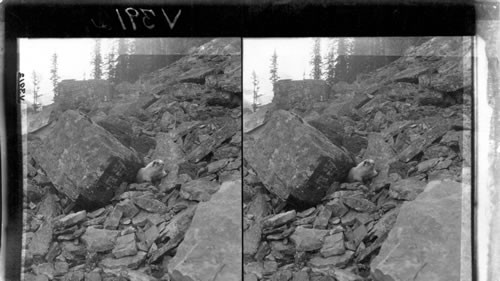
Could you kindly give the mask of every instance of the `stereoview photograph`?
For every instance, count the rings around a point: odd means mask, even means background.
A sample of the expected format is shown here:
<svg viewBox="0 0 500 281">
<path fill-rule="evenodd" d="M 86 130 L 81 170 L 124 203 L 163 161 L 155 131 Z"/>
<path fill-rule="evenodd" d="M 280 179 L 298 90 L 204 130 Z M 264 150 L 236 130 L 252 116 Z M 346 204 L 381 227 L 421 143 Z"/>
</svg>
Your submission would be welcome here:
<svg viewBox="0 0 500 281">
<path fill-rule="evenodd" d="M 242 163 L 241 108 L 242 103 L 241 42 L 239 38 L 100 38 L 69 39 L 19 39 L 20 74 L 24 79 L 26 94 L 22 106 L 24 149 L 24 178 L 22 280 L 218 280 L 241 280 L 242 265 L 241 184 Z"/>
<path fill-rule="evenodd" d="M 471 280 L 471 143 L 473 38 L 468 37 L 384 38 L 255 38 L 243 40 L 243 143 L 244 155 L 243 180 L 244 280 L 343 281 L 368 280 L 378 281 Z"/>
</svg>

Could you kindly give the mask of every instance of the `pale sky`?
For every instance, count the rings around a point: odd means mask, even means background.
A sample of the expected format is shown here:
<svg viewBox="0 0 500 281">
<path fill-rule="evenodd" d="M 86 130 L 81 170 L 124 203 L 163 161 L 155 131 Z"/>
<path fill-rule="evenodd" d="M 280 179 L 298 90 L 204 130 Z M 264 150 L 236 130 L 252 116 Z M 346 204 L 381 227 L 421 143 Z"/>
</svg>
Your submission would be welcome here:
<svg viewBox="0 0 500 281">
<path fill-rule="evenodd" d="M 91 60 L 95 43 L 95 39 L 90 38 L 80 39 L 63 39 L 19 39 L 19 71 L 25 74 L 27 94 L 26 98 L 29 102 L 33 102 L 32 89 L 33 89 L 32 76 L 33 70 L 41 75 L 40 92 L 43 96 L 41 97 L 39 102 L 45 105 L 52 103 L 53 93 L 50 78 L 50 71 L 52 63 L 52 55 L 57 52 L 58 58 L 58 73 L 60 80 L 69 79 L 73 79 L 82 80 L 85 72 L 86 79 L 91 79 Z M 101 39 L 101 52 L 103 59 L 110 50 L 112 39 Z"/>
<path fill-rule="evenodd" d="M 313 38 L 255 38 L 249 39 L 243 38 L 243 87 L 246 93 L 251 92 L 253 88 L 251 79 L 252 71 L 255 71 L 259 81 L 259 94 L 263 95 L 260 99 L 261 104 L 271 103 L 273 95 L 272 90 L 272 85 L 270 81 L 270 72 L 271 58 L 275 49 L 277 54 L 278 73 L 279 79 L 289 79 L 298 80 L 303 79 L 304 71 L 306 79 L 308 80 L 311 68 L 309 63 L 313 44 Z M 321 40 L 321 50 L 323 58 L 327 53 L 327 40 Z M 251 102 L 252 98 L 248 94 L 244 97 Z"/>
</svg>

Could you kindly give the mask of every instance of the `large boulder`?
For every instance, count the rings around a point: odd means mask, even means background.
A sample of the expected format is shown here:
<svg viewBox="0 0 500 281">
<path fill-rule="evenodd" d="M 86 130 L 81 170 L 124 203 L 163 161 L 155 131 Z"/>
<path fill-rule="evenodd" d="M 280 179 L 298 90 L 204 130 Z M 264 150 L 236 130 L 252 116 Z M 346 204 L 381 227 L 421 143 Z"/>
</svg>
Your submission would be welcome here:
<svg viewBox="0 0 500 281">
<path fill-rule="evenodd" d="M 396 222 L 383 245 L 378 256 L 371 263 L 372 274 L 375 281 L 432 280 L 463 280 L 461 275 L 468 271 L 471 267 L 470 260 L 470 248 L 463 249 L 464 241 L 470 241 L 471 230 L 469 225 L 465 230 L 463 221 L 470 221 L 470 212 L 463 208 L 463 198 L 470 197 L 470 186 L 450 181 L 435 181 L 428 184 L 424 192 L 419 195 L 415 200 L 404 204 L 401 208 Z M 461 257 L 468 258 L 469 263 L 464 263 Z"/>
<path fill-rule="evenodd" d="M 352 155 L 344 149 L 331 143 L 326 136 L 305 122 L 298 116 L 283 110 L 273 112 L 267 123 L 247 134 L 244 140 L 245 158 L 257 174 L 268 190 L 285 200 L 290 196 L 305 203 L 316 204 L 323 198 L 327 190 L 334 181 L 340 181 L 344 180 L 350 168 L 355 165 Z"/>
<path fill-rule="evenodd" d="M 79 199 L 99 205 L 107 204 L 114 195 L 115 189 L 119 187 L 122 182 L 133 182 L 138 169 L 143 165 L 135 152 L 127 148 L 110 133 L 85 116 L 73 110 L 68 110 L 61 115 L 59 119 L 50 126 L 50 136 L 44 138 L 41 144 L 33 152 L 33 157 L 37 163 L 46 173 L 48 177 L 57 189 L 73 200 Z"/>
<path fill-rule="evenodd" d="M 168 269 L 171 274 L 173 281 L 182 281 L 187 280 L 198 281 L 211 280 L 215 281 L 232 280 L 241 280 L 242 264 L 242 229 L 241 220 L 242 214 L 241 203 L 241 181 L 223 183 L 218 192 L 213 195 L 210 201 L 199 203 L 190 227 L 185 236 L 184 240 L 177 249 L 177 253 L 168 265 Z"/>
<path fill-rule="evenodd" d="M 302 111 L 306 111 L 312 107 L 310 106 L 316 102 L 322 102 L 329 99 L 331 90 L 326 82 L 322 80 L 297 80 L 297 81 L 286 79 L 288 80 L 280 80 L 275 83 L 274 90 L 273 104 L 279 109 L 289 110 L 294 109 L 298 109 Z"/>
</svg>

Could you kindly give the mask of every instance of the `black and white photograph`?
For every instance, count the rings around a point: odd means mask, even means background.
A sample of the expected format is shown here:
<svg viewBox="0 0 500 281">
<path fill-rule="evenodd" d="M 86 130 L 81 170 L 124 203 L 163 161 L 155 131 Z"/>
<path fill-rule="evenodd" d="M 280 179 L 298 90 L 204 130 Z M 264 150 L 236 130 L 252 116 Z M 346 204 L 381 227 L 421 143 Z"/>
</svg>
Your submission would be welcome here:
<svg viewBox="0 0 500 281">
<path fill-rule="evenodd" d="M 482 281 L 496 280 L 500 272 L 500 194 L 498 190 L 500 159 L 500 5 L 494 1 L 440 0 L 347 0 L 256 0 L 125 0 L 0 0 L 0 89 L 0 222 L 0 280 L 13 281 Z"/>
<path fill-rule="evenodd" d="M 243 245 L 244 279 L 248 281 L 269 280 L 315 281 L 396 280 L 471 280 L 472 269 L 471 250 L 471 161 L 474 37 L 387 37 L 243 38 L 243 139 L 244 156 L 243 193 Z"/>
<path fill-rule="evenodd" d="M 22 280 L 86 280 L 90 281 L 133 280 L 151 281 L 156 280 L 241 280 L 242 238 L 241 214 L 242 137 L 241 133 L 242 97 L 241 38 L 196 38 L 23 38 L 19 39 L 19 75 L 23 77 L 22 126 L 24 175 L 23 179 Z"/>
</svg>

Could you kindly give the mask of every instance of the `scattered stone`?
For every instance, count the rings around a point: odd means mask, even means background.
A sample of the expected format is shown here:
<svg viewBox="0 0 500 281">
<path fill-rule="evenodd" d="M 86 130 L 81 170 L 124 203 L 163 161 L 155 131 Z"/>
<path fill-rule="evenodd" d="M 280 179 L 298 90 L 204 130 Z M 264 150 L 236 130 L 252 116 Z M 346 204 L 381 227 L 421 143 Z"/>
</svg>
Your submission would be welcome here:
<svg viewBox="0 0 500 281">
<path fill-rule="evenodd" d="M 309 216 L 313 214 L 316 210 L 315 206 L 301 212 L 297 213 L 297 217 L 302 218 L 308 217 Z"/>
<path fill-rule="evenodd" d="M 413 200 L 425 189 L 426 183 L 415 178 L 408 178 L 391 184 L 389 191 L 389 194 L 392 198 L 400 200 L 405 200 L 409 201 Z"/>
<path fill-rule="evenodd" d="M 144 233 L 144 239 L 141 241 L 145 243 L 146 247 L 148 250 L 157 239 L 159 236 L 159 231 L 155 224 L 153 225 L 147 229 Z"/>
<path fill-rule="evenodd" d="M 87 218 L 88 217 L 92 219 L 100 216 L 106 212 L 106 209 L 104 208 L 100 208 L 92 212 L 87 214 Z"/>
<path fill-rule="evenodd" d="M 438 158 L 434 158 L 432 159 L 426 160 L 422 162 L 420 162 L 417 166 L 417 172 L 420 173 L 424 173 L 430 170 L 436 166 L 440 161 L 440 159 Z"/>
<path fill-rule="evenodd" d="M 309 281 L 309 273 L 308 275 L 307 271 L 302 270 L 294 273 L 292 281 Z"/>
<path fill-rule="evenodd" d="M 132 281 L 157 281 L 158 279 L 150 275 L 140 271 L 134 270 L 127 270 L 126 274 L 129 280 Z"/>
<path fill-rule="evenodd" d="M 319 257 L 319 256 L 311 258 L 308 264 L 313 268 L 317 268 L 321 269 L 324 268 L 329 269 L 333 269 L 337 267 L 341 268 L 345 267 L 352 258 L 354 254 L 354 252 L 349 250 L 347 250 L 344 254 L 335 256 L 332 256 L 327 258 Z"/>
<path fill-rule="evenodd" d="M 383 215 L 381 219 L 377 222 L 371 230 L 370 229 L 369 235 L 371 239 L 375 239 L 383 236 L 387 234 L 393 227 L 396 221 L 397 217 L 399 213 L 399 208 L 396 208 L 389 211 Z"/>
<path fill-rule="evenodd" d="M 290 221 L 294 220 L 296 216 L 296 210 L 292 210 L 287 212 L 278 214 L 263 220 L 262 225 L 263 223 L 263 227 L 271 228 L 280 226 L 290 222 Z"/>
<path fill-rule="evenodd" d="M 56 238 L 60 241 L 64 241 L 65 240 L 67 241 L 76 239 L 80 237 L 86 230 L 87 229 L 83 227 L 77 230 L 72 233 L 71 233 L 64 235 L 60 235 Z"/>
<path fill-rule="evenodd" d="M 284 239 L 288 237 L 295 231 L 295 227 L 290 227 L 277 234 L 268 235 L 265 237 L 269 240 L 280 240 Z"/>
<path fill-rule="evenodd" d="M 360 224 L 360 225 L 356 227 L 353 231 L 350 231 L 346 232 L 346 238 L 348 241 L 345 246 L 351 250 L 355 251 L 358 247 L 367 234 L 369 232 L 368 231 L 364 224 Z"/>
<path fill-rule="evenodd" d="M 320 249 L 323 245 L 324 237 L 328 235 L 329 231 L 327 230 L 311 229 L 298 226 L 295 230 L 295 232 L 290 236 L 290 240 L 294 243 L 297 251 L 312 251 Z"/>
<path fill-rule="evenodd" d="M 341 220 L 342 225 L 348 226 L 352 225 L 356 223 L 356 221 L 360 222 L 362 224 L 366 224 L 373 220 L 373 218 L 367 213 L 362 213 L 352 210 L 350 210 L 347 214 L 342 217 Z"/>
<path fill-rule="evenodd" d="M 50 263 L 43 263 L 35 266 L 32 266 L 33 272 L 37 275 L 44 275 L 48 277 L 49 279 L 53 279 L 54 277 L 55 270 L 54 269 L 54 265 Z"/>
<path fill-rule="evenodd" d="M 69 264 L 67 262 L 61 261 L 59 261 L 54 263 L 54 276 L 59 276 L 64 275 L 68 272 L 69 268 Z"/>
<path fill-rule="evenodd" d="M 136 255 L 132 256 L 123 257 L 118 259 L 112 258 L 111 257 L 103 259 L 100 263 L 100 266 L 107 268 L 116 268 L 127 267 L 133 269 L 135 269 L 139 267 L 139 266 L 144 260 L 146 256 L 146 252 L 139 251 Z"/>
<path fill-rule="evenodd" d="M 166 212 L 167 208 L 163 203 L 157 200 L 140 197 L 138 198 L 134 198 L 133 201 L 138 207 L 149 212 L 156 213 L 162 213 Z"/>
<path fill-rule="evenodd" d="M 271 280 L 282 281 L 287 281 L 291 279 L 293 275 L 292 271 L 290 270 L 281 270 L 279 271 L 274 273 L 272 277 L 271 276 Z"/>
<path fill-rule="evenodd" d="M 123 216 L 123 218 L 133 218 L 139 211 L 139 210 L 130 199 L 125 199 L 116 205 L 116 209 L 120 210 L 122 212 Z"/>
<path fill-rule="evenodd" d="M 113 230 L 117 229 L 118 226 L 121 218 L 122 218 L 123 213 L 120 208 L 116 207 L 115 207 L 111 213 L 106 219 L 104 223 L 104 228 L 107 229 Z"/>
<path fill-rule="evenodd" d="M 344 236 L 343 232 L 340 232 L 335 234 L 331 235 L 325 237 L 323 246 L 322 247 L 320 251 L 321 254 L 324 258 L 336 255 L 341 255 L 345 253 Z"/>
<path fill-rule="evenodd" d="M 49 262 L 53 262 L 56 257 L 61 253 L 61 248 L 58 242 L 53 242 L 49 248 L 47 255 L 46 254 L 45 259 Z M 29 246 L 29 243 L 28 244 Z"/>
<path fill-rule="evenodd" d="M 370 201 L 366 199 L 354 197 L 344 197 L 343 199 L 342 197 L 342 202 L 349 207 L 357 211 L 362 212 L 370 212 L 376 209 L 376 205 Z"/>
<path fill-rule="evenodd" d="M 277 271 L 278 267 L 278 263 L 274 261 L 265 261 L 263 265 L 263 275 L 265 276 L 270 275 Z"/>
<path fill-rule="evenodd" d="M 338 198 L 336 198 L 326 204 L 325 207 L 332 210 L 332 216 L 335 217 L 341 217 L 345 215 L 349 210 L 342 202 L 343 201 Z"/>
<path fill-rule="evenodd" d="M 63 280 L 66 281 L 84 281 L 85 273 L 81 271 L 73 271 L 69 272 L 65 275 Z"/>
<path fill-rule="evenodd" d="M 83 223 L 83 226 L 87 226 L 85 227 L 99 225 L 105 224 L 104 223 L 107 218 L 106 216 L 102 216 L 92 219 L 88 220 Z"/>
<path fill-rule="evenodd" d="M 157 225 L 161 223 L 166 220 L 160 215 L 161 214 L 146 212 L 148 211 L 140 211 L 132 220 L 132 224 L 136 226 L 142 227 L 146 225 L 147 223 L 151 223 L 155 225 Z"/>
<path fill-rule="evenodd" d="M 248 274 L 253 274 L 259 278 L 260 279 L 262 279 L 263 275 L 264 268 L 264 264 L 261 262 L 250 262 L 246 264 L 245 263 L 244 272 Z"/>
<path fill-rule="evenodd" d="M 180 193 L 181 197 L 189 200 L 193 200 L 203 202 L 210 200 L 211 195 L 216 192 L 221 186 L 216 182 L 203 179 L 196 180 L 190 181 L 182 185 Z"/>
<path fill-rule="evenodd" d="M 332 210 L 329 208 L 326 207 L 322 209 L 316 218 L 314 222 L 313 227 L 319 229 L 324 229 L 327 227 L 330 217 L 331 219 L 332 214 Z"/>
<path fill-rule="evenodd" d="M 79 223 L 83 221 L 87 218 L 87 214 L 85 210 L 82 210 L 82 211 L 75 213 L 70 214 L 64 217 L 59 219 L 54 222 L 54 227 L 57 228 L 64 228 L 72 226 Z"/>
<path fill-rule="evenodd" d="M 257 252 L 259 245 L 261 241 L 262 229 L 260 223 L 253 223 L 249 228 L 244 231 L 243 237 L 244 241 L 243 246 L 243 252 L 245 256 L 254 256 Z"/>
<path fill-rule="evenodd" d="M 126 235 L 118 237 L 116 240 L 115 246 L 112 252 L 115 258 L 120 258 L 128 256 L 132 256 L 137 254 L 137 249 L 135 239 L 135 233 L 131 233 Z"/>
<path fill-rule="evenodd" d="M 236 122 L 233 118 L 228 118 L 222 127 L 213 133 L 208 139 L 204 141 L 189 153 L 186 157 L 187 160 L 192 162 L 197 163 L 221 144 L 225 141 L 229 139 L 239 130 L 240 122 Z"/>
<path fill-rule="evenodd" d="M 83 242 L 84 242 L 86 246 L 88 251 L 95 252 L 104 252 L 110 250 L 114 248 L 116 239 L 120 232 L 115 230 L 97 229 L 98 228 L 88 227 L 84 233 L 81 238 Z"/>
<path fill-rule="evenodd" d="M 39 229 L 35 233 L 28 246 L 28 252 L 33 256 L 45 256 L 48 252 L 50 244 L 52 240 L 52 235 L 53 229 L 52 224 L 48 222 L 43 222 Z"/>
<path fill-rule="evenodd" d="M 251 273 L 249 274 L 245 274 L 244 276 L 244 280 L 247 281 L 258 281 L 258 279 L 256 275 Z"/>
<path fill-rule="evenodd" d="M 101 274 L 98 272 L 93 271 L 85 274 L 85 281 L 101 281 L 102 279 Z"/>
</svg>

